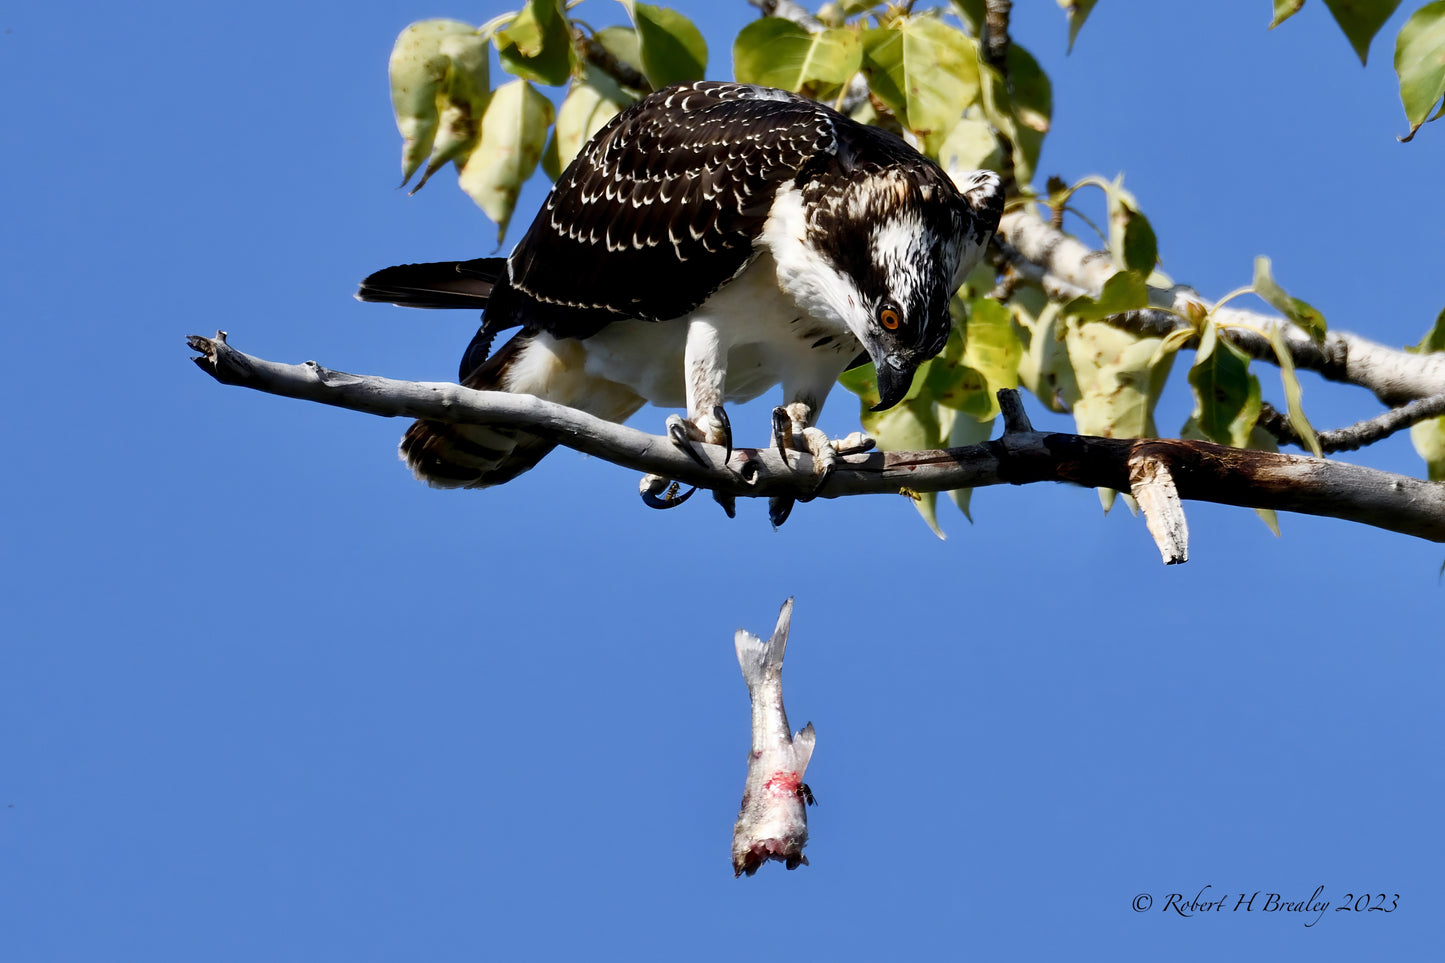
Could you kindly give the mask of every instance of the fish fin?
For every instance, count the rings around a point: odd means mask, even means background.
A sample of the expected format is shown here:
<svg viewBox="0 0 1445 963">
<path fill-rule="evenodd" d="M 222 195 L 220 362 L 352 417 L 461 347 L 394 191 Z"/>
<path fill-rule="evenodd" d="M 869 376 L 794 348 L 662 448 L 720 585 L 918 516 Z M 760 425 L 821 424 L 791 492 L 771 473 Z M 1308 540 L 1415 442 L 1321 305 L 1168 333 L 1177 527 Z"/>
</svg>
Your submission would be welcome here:
<svg viewBox="0 0 1445 963">
<path fill-rule="evenodd" d="M 803 778 L 815 746 L 816 737 L 813 725 L 810 721 L 803 729 L 794 735 L 793 745 L 795 756 L 796 770 L 799 780 Z"/>
<path fill-rule="evenodd" d="M 783 603 L 775 629 L 767 643 L 746 630 L 738 629 L 735 635 L 735 649 L 745 680 L 750 688 L 763 679 L 768 672 L 779 673 L 784 657 L 794 598 L 790 597 Z"/>
</svg>

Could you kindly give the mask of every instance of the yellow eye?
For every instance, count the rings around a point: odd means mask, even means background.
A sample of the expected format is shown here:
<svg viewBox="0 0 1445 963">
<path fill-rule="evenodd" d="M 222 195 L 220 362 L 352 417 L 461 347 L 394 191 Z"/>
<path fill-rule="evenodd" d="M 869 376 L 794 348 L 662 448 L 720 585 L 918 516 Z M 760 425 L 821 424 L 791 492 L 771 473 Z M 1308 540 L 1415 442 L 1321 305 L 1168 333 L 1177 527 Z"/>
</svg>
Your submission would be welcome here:
<svg viewBox="0 0 1445 963">
<path fill-rule="evenodd" d="M 897 329 L 900 325 L 902 320 L 898 311 L 892 307 L 884 307 L 879 311 L 878 318 L 879 322 L 888 330 L 892 331 Z"/>
</svg>

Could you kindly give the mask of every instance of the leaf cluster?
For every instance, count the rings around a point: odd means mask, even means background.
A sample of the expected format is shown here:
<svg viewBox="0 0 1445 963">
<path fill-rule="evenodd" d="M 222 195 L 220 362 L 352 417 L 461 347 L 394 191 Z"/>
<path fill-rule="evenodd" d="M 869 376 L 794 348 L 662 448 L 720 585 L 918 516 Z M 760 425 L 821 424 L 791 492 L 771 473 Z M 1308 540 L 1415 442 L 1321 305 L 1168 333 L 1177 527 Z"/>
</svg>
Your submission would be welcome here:
<svg viewBox="0 0 1445 963">
<path fill-rule="evenodd" d="M 1093 290 L 1065 290 L 1000 259 L 975 271 L 952 301 L 955 329 L 943 353 L 920 368 L 908 397 L 892 410 L 874 413 L 878 390 L 870 367 L 847 373 L 841 383 L 859 396 L 863 424 L 885 450 L 938 449 L 987 440 L 998 414 L 997 390 L 1022 385 L 1053 410 L 1071 413 L 1081 434 L 1118 438 L 1155 436 L 1155 409 L 1180 349 L 1195 351 L 1186 376 L 1195 405 L 1180 434 L 1237 448 L 1275 449 L 1275 440 L 1260 428 L 1265 392 L 1251 364 L 1261 358 L 1277 365 L 1292 438 L 1318 456 L 1321 442 L 1306 416 L 1288 332 L 1300 332 L 1319 345 L 1329 331 L 1322 313 L 1278 284 L 1268 258 L 1257 258 L 1251 283 L 1212 305 L 1177 297 L 1175 285 L 1160 269 L 1160 239 L 1122 178 L 1085 177 L 1071 184 L 1050 176 L 1036 188 L 1037 163 L 1053 117 L 1052 85 L 1034 57 L 1011 37 L 1003 53 L 985 51 L 985 0 L 955 0 L 935 10 L 860 0 L 834 0 L 813 15 L 763 16 L 744 27 L 732 44 L 732 70 L 736 80 L 797 91 L 897 133 L 948 170 L 999 169 L 1012 187 L 1012 205 L 1037 204 L 1057 226 L 1072 216 L 1094 231 L 1112 269 Z M 695 25 L 678 11 L 629 0 L 617 0 L 627 22 L 595 29 L 558 0 L 527 0 L 525 6 L 477 27 L 450 20 L 422 21 L 403 30 L 391 58 L 392 99 L 403 140 L 403 181 L 422 171 L 418 188 L 448 161 L 457 167 L 460 185 L 505 233 L 522 184 L 540 167 L 555 179 L 593 133 L 647 91 L 708 75 L 709 48 Z M 1412 137 L 1445 96 L 1445 0 L 1421 6 L 1399 32 L 1396 65 Z M 1324 0 L 1361 59 L 1400 0 Z M 1233 298 L 1252 292 L 1284 319 L 1250 332 L 1271 349 L 1245 351 L 1236 343 L 1241 327 L 1218 310 Z M 1412 434 L 1434 477 L 1445 477 L 1445 418 L 1416 425 Z M 1095 4 L 1092 0 L 1060 0 L 1072 46 Z M 1130 319 L 1160 310 L 1177 315 L 1178 323 L 1165 333 L 1148 333 Z M 1078 199 L 1093 190 L 1102 193 L 1103 220 L 1096 225 Z M 492 88 L 488 74 L 489 45 L 511 80 Z M 1445 349 L 1444 312 L 1419 350 Z M 1274 27 L 1299 10 L 1304 0 L 1275 0 Z M 925 520 L 938 531 L 934 494 L 914 498 Z M 537 86 L 566 87 L 557 108 Z M 966 514 L 968 491 L 950 493 Z"/>
</svg>

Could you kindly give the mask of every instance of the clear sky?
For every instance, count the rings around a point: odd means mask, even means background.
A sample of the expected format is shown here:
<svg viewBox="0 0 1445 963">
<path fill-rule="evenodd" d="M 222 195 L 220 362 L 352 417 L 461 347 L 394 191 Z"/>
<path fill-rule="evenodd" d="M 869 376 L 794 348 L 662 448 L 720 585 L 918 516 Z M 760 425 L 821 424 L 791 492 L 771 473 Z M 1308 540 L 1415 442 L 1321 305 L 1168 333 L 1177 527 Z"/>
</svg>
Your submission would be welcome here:
<svg viewBox="0 0 1445 963">
<path fill-rule="evenodd" d="M 0 662 L 0 959 L 6 963 L 546 959 L 734 960 L 776 954 L 814 959 L 1436 959 L 1441 940 L 1442 546 L 1337 521 L 1283 515 L 1279 540 L 1250 511 L 1189 504 L 1192 560 L 1165 569 L 1140 520 L 1078 488 L 1034 486 L 977 492 L 972 525 L 946 505 L 940 542 L 901 497 L 806 503 L 775 533 L 758 503 L 730 521 L 703 496 L 672 513 L 642 507 L 634 474 L 563 450 L 502 490 L 437 493 L 414 481 L 394 455 L 403 423 L 220 386 L 191 366 L 184 335 L 226 329 L 236 347 L 268 358 L 427 381 L 450 378 L 476 318 L 353 302 L 356 281 L 383 265 L 488 254 L 496 231 L 444 175 L 413 199 L 396 190 L 399 150 L 384 73 L 392 38 L 411 20 L 445 15 L 480 23 L 506 8 L 473 2 L 53 3 L 0 12 L 1 164 L 0 289 L 5 451 Z M 1390 63 L 1399 12 L 1363 70 L 1319 2 L 1271 34 L 1268 2 L 1101 2 L 1071 55 L 1055 3 L 1016 3 L 1015 34 L 1053 77 L 1057 118 L 1040 167 L 1069 179 L 1122 172 L 1158 231 L 1165 270 L 1214 297 L 1249 281 L 1256 254 L 1335 325 L 1396 345 L 1416 342 L 1442 306 L 1443 123 L 1407 144 Z M 811 866 L 733 880 L 728 845 L 745 773 L 749 704 L 731 646 L 736 627 L 765 633 L 785 596 L 797 596 L 784 683 L 793 723 L 815 722 Z M 753 8 L 723 0 L 680 4 L 705 27 L 714 77 L 730 76 L 730 41 Z M 1379 410 L 1367 393 L 1305 377 L 1305 403 L 1317 427 L 1336 427 Z M 1417 476 L 1424 469 L 1402 436 L 1352 459 Z M 766 405 L 731 412 L 740 445 L 766 441 Z M 1346 894 L 1399 894 L 1395 912 L 1334 912 Z M 835 435 L 857 428 L 855 401 L 837 393 L 822 420 Z M 1176 433 L 1190 407 L 1182 386 L 1160 408 L 1160 430 Z M 1201 892 L 1226 908 L 1185 919 L 1165 906 Z M 1319 886 L 1328 913 L 1265 912 L 1269 900 L 1307 901 Z M 589 0 L 579 14 L 598 25 L 622 20 L 615 4 Z M 540 183 L 523 195 L 513 241 L 542 199 Z M 1069 427 L 1027 398 L 1036 425 Z M 1283 400 L 1272 368 L 1261 368 L 1267 398 Z M 665 412 L 645 408 L 634 423 L 659 428 Z"/>
</svg>

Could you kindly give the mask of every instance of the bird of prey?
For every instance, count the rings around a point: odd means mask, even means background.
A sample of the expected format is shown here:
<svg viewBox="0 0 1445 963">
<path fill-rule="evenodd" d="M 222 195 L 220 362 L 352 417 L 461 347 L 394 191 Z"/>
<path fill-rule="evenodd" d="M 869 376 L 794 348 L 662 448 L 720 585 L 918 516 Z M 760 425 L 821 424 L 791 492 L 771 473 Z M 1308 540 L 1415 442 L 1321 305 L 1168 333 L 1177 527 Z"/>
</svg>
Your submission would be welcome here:
<svg viewBox="0 0 1445 963">
<path fill-rule="evenodd" d="M 774 443 L 810 451 L 820 471 L 830 471 L 837 451 L 814 423 L 831 388 L 845 368 L 871 360 L 876 367 L 881 410 L 904 399 L 917 366 L 942 350 L 950 331 L 949 299 L 982 255 L 1002 213 L 999 176 L 983 170 L 955 180 L 901 139 L 792 92 L 735 83 L 697 82 L 659 90 L 618 114 L 590 140 L 556 182 L 535 220 L 509 257 L 396 266 L 364 279 L 358 298 L 425 308 L 484 308 L 481 325 L 460 364 L 459 379 L 467 387 L 531 394 L 619 423 L 647 402 L 688 412 L 666 419 L 671 440 L 700 461 L 695 442 L 733 447 L 724 402 L 751 400 L 781 382 L 784 402 L 773 413 Z M 399 451 L 417 477 L 438 488 L 482 488 L 506 482 L 536 465 L 555 443 L 520 429 L 419 420 L 406 431 Z M 774 525 L 785 519 L 792 501 L 780 498 L 770 507 Z M 521 329 L 492 354 L 495 335 L 511 327 Z"/>
</svg>

